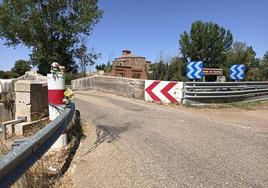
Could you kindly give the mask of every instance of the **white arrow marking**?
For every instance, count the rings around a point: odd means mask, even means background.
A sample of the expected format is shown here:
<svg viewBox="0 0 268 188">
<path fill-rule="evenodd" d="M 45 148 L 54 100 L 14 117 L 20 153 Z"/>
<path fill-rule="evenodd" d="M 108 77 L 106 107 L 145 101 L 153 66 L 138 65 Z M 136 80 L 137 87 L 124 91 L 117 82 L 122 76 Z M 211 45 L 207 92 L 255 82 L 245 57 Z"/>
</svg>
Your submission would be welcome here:
<svg viewBox="0 0 268 188">
<path fill-rule="evenodd" d="M 200 66 L 202 63 L 202 61 L 198 61 L 195 65 L 195 67 L 197 70 L 196 74 L 195 72 L 195 77 L 197 78 L 201 78 L 199 75 L 201 71 L 202 73 L 202 68 L 201 70 Z"/>
<path fill-rule="evenodd" d="M 235 77 L 234 77 L 236 73 L 236 70 L 235 69 L 237 65 L 233 65 L 231 68 L 232 74 L 229 76 L 233 79 L 235 79 Z"/>
<path fill-rule="evenodd" d="M 187 74 L 188 78 L 192 79 L 192 77 L 193 79 L 192 74 L 194 70 L 192 67 L 192 66 L 194 63 L 195 62 L 190 62 L 187 66 L 190 70 Z"/>
</svg>

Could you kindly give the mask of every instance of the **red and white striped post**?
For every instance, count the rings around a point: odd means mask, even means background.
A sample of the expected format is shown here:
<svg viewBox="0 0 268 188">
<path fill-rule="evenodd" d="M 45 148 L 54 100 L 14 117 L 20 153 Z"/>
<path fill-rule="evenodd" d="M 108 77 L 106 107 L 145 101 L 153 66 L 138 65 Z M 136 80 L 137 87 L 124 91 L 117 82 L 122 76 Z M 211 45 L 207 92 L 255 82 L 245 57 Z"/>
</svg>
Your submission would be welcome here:
<svg viewBox="0 0 268 188">
<path fill-rule="evenodd" d="M 60 73 L 56 74 L 47 74 L 48 92 L 49 115 L 49 120 L 52 121 L 60 115 L 63 111 L 66 105 L 65 104 L 63 100 L 64 99 L 65 83 L 64 75 Z M 59 149 L 67 145 L 67 134 L 65 131 L 54 144 L 53 143 L 52 149 Z"/>
</svg>

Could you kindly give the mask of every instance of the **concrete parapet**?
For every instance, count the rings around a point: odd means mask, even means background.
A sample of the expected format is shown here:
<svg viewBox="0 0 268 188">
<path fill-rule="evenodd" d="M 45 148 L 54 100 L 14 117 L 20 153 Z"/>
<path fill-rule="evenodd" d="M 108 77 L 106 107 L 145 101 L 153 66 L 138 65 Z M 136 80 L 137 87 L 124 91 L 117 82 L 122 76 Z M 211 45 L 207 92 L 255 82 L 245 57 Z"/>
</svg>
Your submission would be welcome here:
<svg viewBox="0 0 268 188">
<path fill-rule="evenodd" d="M 144 94 L 145 80 L 137 79 L 124 78 L 120 77 L 106 76 L 102 76 L 96 75 L 98 76 L 94 76 L 75 80 L 72 81 L 72 88 L 75 90 L 79 90 L 92 89 L 104 92 L 112 93 L 115 94 L 131 98 L 142 99 L 144 99 Z"/>
</svg>

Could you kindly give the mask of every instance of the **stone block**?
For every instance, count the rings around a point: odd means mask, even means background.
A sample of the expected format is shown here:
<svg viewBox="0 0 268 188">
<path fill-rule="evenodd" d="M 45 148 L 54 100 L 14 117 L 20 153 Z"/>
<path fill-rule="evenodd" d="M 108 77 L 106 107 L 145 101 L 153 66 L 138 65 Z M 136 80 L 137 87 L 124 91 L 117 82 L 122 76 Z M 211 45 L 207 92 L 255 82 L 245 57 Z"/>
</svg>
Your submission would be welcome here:
<svg viewBox="0 0 268 188">
<path fill-rule="evenodd" d="M 25 128 L 23 127 L 29 124 L 28 122 L 21 122 L 23 123 L 16 124 L 14 128 L 14 134 L 17 136 L 23 136 L 24 130 L 23 128 Z"/>
<path fill-rule="evenodd" d="M 20 80 L 16 82 L 15 83 L 15 92 L 26 92 L 30 93 L 31 87 L 31 83 L 34 81 L 28 80 Z"/>
</svg>

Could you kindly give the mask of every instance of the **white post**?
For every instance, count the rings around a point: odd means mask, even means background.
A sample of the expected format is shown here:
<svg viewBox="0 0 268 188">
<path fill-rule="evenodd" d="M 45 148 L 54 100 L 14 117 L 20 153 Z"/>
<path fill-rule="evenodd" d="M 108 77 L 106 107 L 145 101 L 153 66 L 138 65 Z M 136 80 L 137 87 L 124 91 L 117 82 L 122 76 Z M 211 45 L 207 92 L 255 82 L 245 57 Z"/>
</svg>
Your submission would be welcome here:
<svg viewBox="0 0 268 188">
<path fill-rule="evenodd" d="M 63 103 L 65 87 L 65 82 L 64 75 L 60 73 L 56 74 L 47 74 L 48 89 L 48 93 L 49 113 L 49 120 L 52 121 L 55 119 L 61 114 L 65 107 L 66 106 L 64 102 Z M 67 145 L 67 133 L 64 131 L 57 141 L 55 142 L 51 148 L 55 150 L 60 149 L 65 146 Z"/>
</svg>

